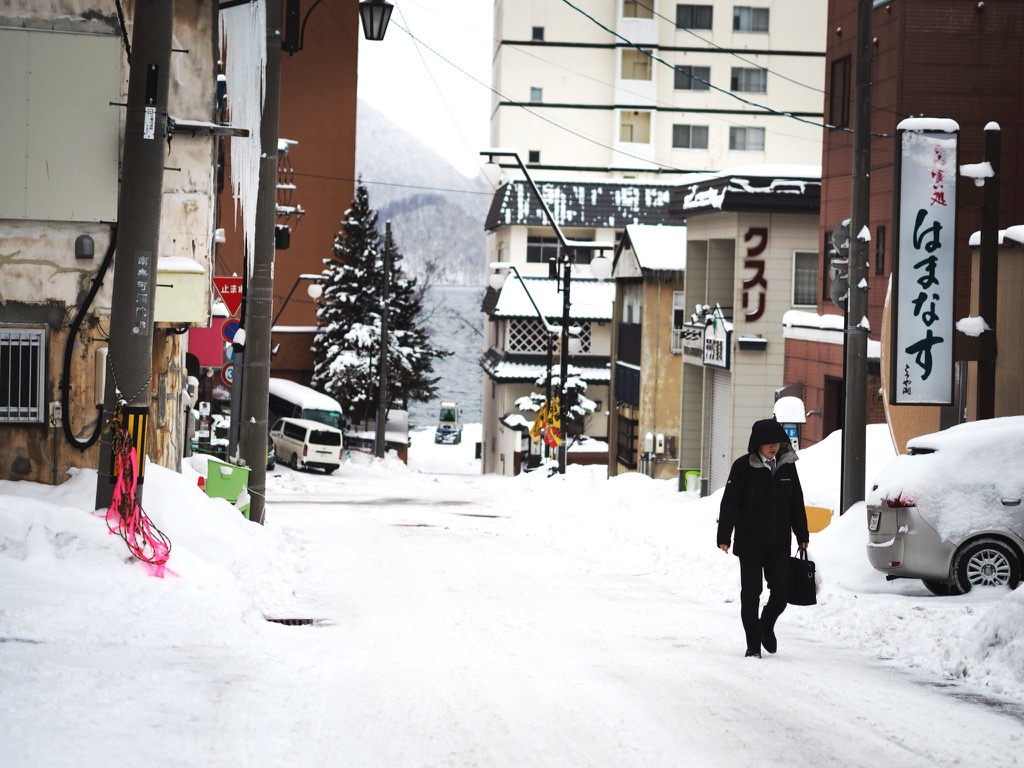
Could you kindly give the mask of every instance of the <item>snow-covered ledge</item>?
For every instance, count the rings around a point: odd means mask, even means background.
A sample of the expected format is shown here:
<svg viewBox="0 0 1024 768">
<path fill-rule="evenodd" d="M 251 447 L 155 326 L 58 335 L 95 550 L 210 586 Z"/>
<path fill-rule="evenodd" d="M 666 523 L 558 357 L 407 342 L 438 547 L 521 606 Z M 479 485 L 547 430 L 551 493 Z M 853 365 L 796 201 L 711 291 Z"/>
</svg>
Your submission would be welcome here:
<svg viewBox="0 0 1024 768">
<path fill-rule="evenodd" d="M 843 315 L 829 314 L 821 315 L 814 312 L 795 310 L 790 310 L 784 314 L 782 322 L 784 339 L 802 340 L 819 343 L 843 345 L 845 319 Z M 867 346 L 867 358 L 876 360 L 880 359 L 880 341 L 868 339 Z"/>
</svg>

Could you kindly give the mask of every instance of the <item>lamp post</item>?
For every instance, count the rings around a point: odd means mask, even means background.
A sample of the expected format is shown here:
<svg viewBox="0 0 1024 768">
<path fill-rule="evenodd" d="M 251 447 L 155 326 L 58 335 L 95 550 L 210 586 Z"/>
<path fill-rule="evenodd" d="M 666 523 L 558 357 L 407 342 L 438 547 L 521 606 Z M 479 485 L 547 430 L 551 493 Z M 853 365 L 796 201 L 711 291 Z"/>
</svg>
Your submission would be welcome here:
<svg viewBox="0 0 1024 768">
<path fill-rule="evenodd" d="M 565 474 L 567 442 L 564 438 L 568 413 L 566 393 L 566 387 L 569 346 L 569 322 L 571 311 L 570 297 L 572 257 L 577 249 L 604 251 L 614 249 L 614 244 L 587 241 L 571 240 L 566 237 L 521 158 L 515 150 L 499 148 L 490 148 L 479 153 L 489 158 L 488 166 L 484 170 L 486 177 L 495 185 L 500 178 L 501 170 L 494 158 L 508 158 L 513 159 L 525 178 L 541 207 L 561 246 L 557 262 L 552 262 L 551 277 L 559 279 L 558 267 L 561 267 L 561 289 L 563 296 L 562 326 L 560 330 L 561 342 L 559 395 L 560 407 L 560 417 L 563 433 L 563 439 L 558 448 L 558 474 Z M 606 279 L 611 273 L 610 261 L 602 255 L 592 261 L 591 269 L 598 279 Z M 601 261 L 601 265 L 595 265 L 593 261 Z"/>
<path fill-rule="evenodd" d="M 285 37 L 282 33 L 282 0 L 266 0 L 266 71 L 260 139 L 261 148 L 255 236 L 250 277 L 247 285 L 245 331 L 246 346 L 239 432 L 239 455 L 249 468 L 250 520 L 262 524 L 264 520 L 266 472 L 266 452 L 271 346 L 271 318 L 275 245 L 275 234 L 278 132 L 280 105 L 281 53 Z M 362 0 L 359 5 L 365 36 L 368 40 L 383 40 L 392 5 L 384 0 Z M 316 1 L 306 16 L 320 3 Z M 301 37 L 297 50 L 301 49 Z"/>
<path fill-rule="evenodd" d="M 381 313 L 381 331 L 380 352 L 378 370 L 378 405 L 375 435 L 375 458 L 384 458 L 386 454 L 386 422 L 388 389 L 387 385 L 388 371 L 388 336 L 391 252 L 391 223 L 389 219 L 385 224 L 385 231 L 382 286 Z"/>
</svg>

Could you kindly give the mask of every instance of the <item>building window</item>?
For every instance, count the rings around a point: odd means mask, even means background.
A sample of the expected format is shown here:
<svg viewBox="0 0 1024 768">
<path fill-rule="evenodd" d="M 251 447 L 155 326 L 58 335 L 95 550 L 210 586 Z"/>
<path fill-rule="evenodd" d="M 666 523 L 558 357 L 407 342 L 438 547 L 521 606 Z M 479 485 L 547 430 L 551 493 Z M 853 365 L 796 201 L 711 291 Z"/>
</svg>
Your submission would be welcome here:
<svg viewBox="0 0 1024 768">
<path fill-rule="evenodd" d="M 763 151 L 765 147 L 765 128 L 743 127 L 731 127 L 729 135 L 729 149 L 741 151 Z"/>
<path fill-rule="evenodd" d="M 532 29 L 532 41 L 544 41 L 544 27 L 534 26 Z"/>
<path fill-rule="evenodd" d="M 845 128 L 850 126 L 850 91 L 851 57 L 846 56 L 833 62 L 831 68 L 829 102 L 829 121 L 832 126 L 838 128 Z"/>
<path fill-rule="evenodd" d="M 547 263 L 551 260 L 557 261 L 560 253 L 560 245 L 558 239 L 554 237 L 528 236 L 526 254 L 528 263 Z"/>
<path fill-rule="evenodd" d="M 682 29 L 699 29 L 712 30 L 712 16 L 713 6 L 707 5 L 680 4 L 676 8 L 676 27 Z"/>
<path fill-rule="evenodd" d="M 652 72 L 650 51 L 644 51 L 633 49 L 626 49 L 622 51 L 622 68 L 621 75 L 622 79 L 650 81 L 652 77 Z"/>
<path fill-rule="evenodd" d="M 684 125 L 678 124 L 673 126 L 672 143 L 673 148 L 690 149 L 708 149 L 708 127 L 704 126 Z"/>
<path fill-rule="evenodd" d="M 681 291 L 673 291 L 673 298 L 671 340 L 670 352 L 674 354 L 681 354 L 682 350 L 684 327 L 688 320 L 685 309 L 685 292 Z"/>
<path fill-rule="evenodd" d="M 649 19 L 653 18 L 653 4 L 648 0 L 645 2 L 638 2 L 638 0 L 624 0 L 623 5 L 623 18 L 644 18 Z"/>
<path fill-rule="evenodd" d="M 637 445 L 638 421 L 619 416 L 618 425 L 618 432 L 616 442 L 616 456 L 619 463 L 629 468 L 637 468 Z"/>
<path fill-rule="evenodd" d="M 793 297 L 792 302 L 794 306 L 817 306 L 818 256 L 817 252 L 796 252 L 794 256 L 793 279 Z"/>
<path fill-rule="evenodd" d="M 767 71 L 759 68 L 738 68 L 734 67 L 731 71 L 730 89 L 735 92 L 766 93 L 767 87 Z"/>
<path fill-rule="evenodd" d="M 506 351 L 510 353 L 529 354 L 546 354 L 548 348 L 549 334 L 539 319 L 527 318 L 512 318 L 508 323 Z M 593 349 L 592 336 L 592 325 L 590 321 L 584 322 L 577 321 L 573 324 L 581 330 L 578 336 L 580 347 L 578 354 L 586 355 L 591 354 Z M 555 338 L 553 349 L 557 347 L 558 342 Z"/>
<path fill-rule="evenodd" d="M 530 102 L 542 102 L 543 89 L 539 87 L 530 87 Z"/>
<path fill-rule="evenodd" d="M 528 150 L 528 162 L 532 164 L 539 164 L 541 155 L 539 150 Z"/>
<path fill-rule="evenodd" d="M 650 143 L 650 124 L 651 116 L 649 112 L 641 112 L 635 111 L 631 112 L 623 111 L 620 117 L 620 141 L 630 143 Z"/>
<path fill-rule="evenodd" d="M 46 330 L 42 328 L 19 326 L 0 326 L 0 422 L 40 423 L 44 421 L 44 391 Z"/>
<path fill-rule="evenodd" d="M 677 90 L 685 90 L 704 91 L 709 90 L 710 78 L 710 67 L 702 66 L 677 66 L 675 69 L 674 80 L 674 88 Z"/>
<path fill-rule="evenodd" d="M 751 7 L 735 6 L 733 16 L 733 31 L 748 32 L 768 32 L 769 26 L 769 9 Z"/>
<path fill-rule="evenodd" d="M 886 226 L 878 226 L 876 230 L 875 247 L 875 273 L 878 275 L 885 275 L 885 246 Z"/>
</svg>

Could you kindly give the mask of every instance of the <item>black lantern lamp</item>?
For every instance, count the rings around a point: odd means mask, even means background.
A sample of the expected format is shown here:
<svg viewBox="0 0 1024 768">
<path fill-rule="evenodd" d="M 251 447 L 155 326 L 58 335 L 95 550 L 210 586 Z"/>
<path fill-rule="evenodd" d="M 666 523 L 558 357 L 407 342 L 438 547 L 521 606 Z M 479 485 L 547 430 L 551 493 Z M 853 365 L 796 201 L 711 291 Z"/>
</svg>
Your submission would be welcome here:
<svg viewBox="0 0 1024 768">
<path fill-rule="evenodd" d="M 284 31 L 281 48 L 291 55 L 303 49 L 305 27 L 312 12 L 323 0 L 315 0 L 300 22 L 301 11 L 300 0 L 286 0 Z M 393 5 L 385 0 L 362 0 L 359 4 L 359 11 L 365 38 L 371 41 L 383 41 L 393 8 Z"/>
<path fill-rule="evenodd" d="M 365 38 L 371 41 L 383 41 L 393 8 L 393 5 L 385 0 L 364 0 L 358 4 Z"/>
</svg>

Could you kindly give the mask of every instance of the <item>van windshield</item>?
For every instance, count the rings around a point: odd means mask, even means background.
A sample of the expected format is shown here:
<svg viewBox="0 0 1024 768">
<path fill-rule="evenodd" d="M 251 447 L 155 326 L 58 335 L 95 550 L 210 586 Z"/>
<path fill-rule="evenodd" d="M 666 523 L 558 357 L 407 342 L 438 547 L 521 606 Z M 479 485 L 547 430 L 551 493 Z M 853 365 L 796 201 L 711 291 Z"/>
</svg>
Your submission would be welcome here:
<svg viewBox="0 0 1024 768">
<path fill-rule="evenodd" d="M 342 440 L 341 433 L 335 431 L 323 430 L 311 430 L 309 437 L 309 442 L 316 445 L 339 446 L 342 444 Z"/>
<path fill-rule="evenodd" d="M 455 409 L 449 408 L 441 408 L 439 415 L 439 422 L 447 422 L 454 423 L 458 421 Z"/>
<path fill-rule="evenodd" d="M 300 417 L 317 422 L 333 427 L 337 429 L 341 429 L 341 415 L 339 411 L 319 409 L 304 408 Z"/>
</svg>

